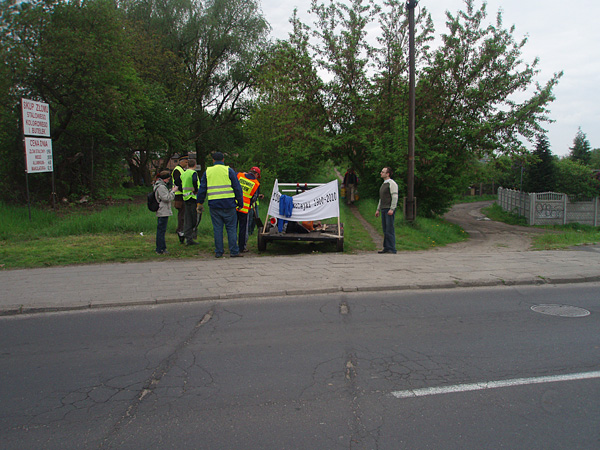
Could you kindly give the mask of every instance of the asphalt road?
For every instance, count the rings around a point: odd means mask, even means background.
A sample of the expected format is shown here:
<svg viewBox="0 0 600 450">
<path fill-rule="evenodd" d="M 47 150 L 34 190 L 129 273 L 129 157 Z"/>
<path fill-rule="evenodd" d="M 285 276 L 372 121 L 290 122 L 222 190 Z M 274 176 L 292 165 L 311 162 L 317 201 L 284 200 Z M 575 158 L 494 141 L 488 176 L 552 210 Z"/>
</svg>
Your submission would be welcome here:
<svg viewBox="0 0 600 450">
<path fill-rule="evenodd" d="M 600 284 L 461 289 L 370 294 L 355 293 L 262 300 L 209 302 L 0 318 L 0 449 L 454 449 L 499 448 L 522 449 L 596 449 L 600 447 Z M 591 313 L 579 318 L 537 313 L 530 308 L 547 304 L 569 305 Z M 560 315 L 571 311 L 565 307 L 554 309 Z"/>
</svg>

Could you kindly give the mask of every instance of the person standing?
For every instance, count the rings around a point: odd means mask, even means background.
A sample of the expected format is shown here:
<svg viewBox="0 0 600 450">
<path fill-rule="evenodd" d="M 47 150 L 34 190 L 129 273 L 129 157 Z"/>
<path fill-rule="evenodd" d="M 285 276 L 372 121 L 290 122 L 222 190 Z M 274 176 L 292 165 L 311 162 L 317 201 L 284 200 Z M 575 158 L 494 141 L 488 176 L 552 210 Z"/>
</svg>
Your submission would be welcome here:
<svg viewBox="0 0 600 450">
<path fill-rule="evenodd" d="M 258 178 L 260 175 L 260 169 L 257 167 L 253 167 L 249 172 L 245 173 L 240 172 L 237 176 L 243 192 L 243 206 L 237 209 L 238 226 L 239 230 L 238 237 L 238 245 L 241 253 L 247 251 L 246 244 L 247 244 L 249 227 L 249 215 L 255 213 L 252 209 L 258 197 L 260 184 Z"/>
<path fill-rule="evenodd" d="M 198 217 L 196 208 L 197 206 L 196 196 L 199 188 L 199 180 L 196 168 L 196 159 L 188 159 L 187 168 L 181 176 L 181 181 L 183 193 L 184 209 L 184 225 L 183 232 L 186 245 L 197 245 L 197 230 L 196 226 Z"/>
<path fill-rule="evenodd" d="M 183 188 L 181 178 L 188 166 L 188 156 L 184 155 L 179 158 L 177 166 L 172 170 L 172 176 L 173 184 L 178 187 L 173 205 L 178 210 L 177 225 L 176 231 L 180 241 L 183 245 L 185 239 L 184 236 L 184 221 L 185 213 L 183 195 Z"/>
<path fill-rule="evenodd" d="M 215 257 L 220 258 L 224 255 L 223 232 L 223 226 L 227 230 L 230 257 L 241 257 L 237 243 L 236 233 L 237 229 L 237 216 L 236 207 L 243 207 L 243 195 L 241 186 L 234 170 L 224 164 L 224 156 L 220 151 L 212 154 L 213 166 L 208 168 L 202 177 L 197 196 L 200 211 L 203 211 L 203 203 L 207 198 L 213 227 L 215 250 Z"/>
<path fill-rule="evenodd" d="M 358 183 L 358 178 L 355 173 L 353 168 L 349 168 L 347 172 L 345 173 L 343 181 L 342 187 L 345 187 L 346 195 L 346 202 L 348 205 L 353 204 L 355 200 L 355 196 Z"/>
<path fill-rule="evenodd" d="M 256 194 L 258 194 L 255 202 L 253 203 L 251 212 L 249 213 L 248 222 L 248 235 L 252 235 L 256 224 L 256 217 L 260 217 L 259 212 L 259 208 L 260 200 L 264 199 L 264 195 L 260 191 L 260 186 Z M 261 179 L 261 172 L 259 167 L 254 167 L 250 170 L 256 174 L 256 179 L 259 180 Z"/>
<path fill-rule="evenodd" d="M 395 221 L 395 211 L 398 201 L 398 184 L 391 178 L 392 174 L 392 170 L 388 167 L 384 167 L 381 172 L 381 178 L 384 180 L 379 193 L 380 198 L 375 215 L 377 218 L 381 214 L 382 227 L 384 235 L 383 250 L 379 251 L 380 254 L 387 253 L 396 253 L 394 219 Z"/>
<path fill-rule="evenodd" d="M 166 245 L 165 236 L 169 218 L 172 214 L 171 203 L 175 198 L 175 194 L 178 190 L 177 186 L 173 186 L 169 191 L 167 185 L 171 177 L 171 173 L 167 170 L 165 170 L 160 172 L 153 188 L 156 198 L 159 203 L 159 208 L 156 212 L 157 222 L 156 245 L 156 254 L 164 254 L 168 253 Z"/>
</svg>

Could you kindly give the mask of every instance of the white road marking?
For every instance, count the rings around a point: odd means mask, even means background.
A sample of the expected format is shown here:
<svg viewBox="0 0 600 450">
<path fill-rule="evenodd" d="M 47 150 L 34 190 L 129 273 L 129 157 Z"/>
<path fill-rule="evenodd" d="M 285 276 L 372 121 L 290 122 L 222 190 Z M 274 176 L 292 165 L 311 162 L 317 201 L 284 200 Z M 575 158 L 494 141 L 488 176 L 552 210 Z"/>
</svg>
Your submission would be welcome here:
<svg viewBox="0 0 600 450">
<path fill-rule="evenodd" d="M 600 371 L 592 371 L 594 372 L 578 373 L 561 375 L 526 378 L 521 378 L 506 380 L 481 382 L 477 383 L 435 387 L 410 390 L 395 391 L 390 394 L 397 398 L 409 398 L 454 393 L 500 388 L 535 384 L 556 382 L 591 379 L 600 378 Z"/>
</svg>

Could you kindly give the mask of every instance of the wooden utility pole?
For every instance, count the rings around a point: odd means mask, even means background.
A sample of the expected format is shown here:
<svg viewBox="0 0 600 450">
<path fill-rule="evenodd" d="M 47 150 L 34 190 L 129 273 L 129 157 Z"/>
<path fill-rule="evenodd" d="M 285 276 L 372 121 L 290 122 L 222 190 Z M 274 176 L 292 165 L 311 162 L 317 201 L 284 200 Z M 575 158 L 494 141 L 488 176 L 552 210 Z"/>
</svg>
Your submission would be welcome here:
<svg viewBox="0 0 600 450">
<path fill-rule="evenodd" d="M 417 0 L 408 0 L 406 6 L 408 10 L 409 18 L 409 119 L 408 142 L 408 166 L 407 189 L 407 196 L 405 204 L 405 219 L 409 222 L 413 222 L 416 218 L 416 200 L 414 196 L 414 172 L 415 166 L 414 162 L 415 152 L 415 14 L 415 8 L 418 2 Z"/>
</svg>

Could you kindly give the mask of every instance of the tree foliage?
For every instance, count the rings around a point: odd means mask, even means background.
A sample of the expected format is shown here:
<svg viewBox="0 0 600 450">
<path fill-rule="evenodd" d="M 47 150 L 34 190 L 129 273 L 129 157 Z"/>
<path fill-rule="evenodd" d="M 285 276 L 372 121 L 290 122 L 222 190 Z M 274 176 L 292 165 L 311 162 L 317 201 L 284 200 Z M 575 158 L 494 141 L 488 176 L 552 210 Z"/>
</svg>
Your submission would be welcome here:
<svg viewBox="0 0 600 450">
<path fill-rule="evenodd" d="M 55 168 L 60 196 L 100 192 L 128 169 L 135 183 L 151 181 L 150 167 L 163 167 L 173 154 L 194 151 L 203 167 L 212 150 L 227 152 L 229 161 L 241 169 L 258 164 L 283 179 L 305 179 L 327 159 L 354 166 L 361 177 L 361 193 L 377 195 L 380 167 L 391 166 L 401 190 L 405 190 L 408 123 L 408 27 L 404 0 L 311 1 L 312 26 L 306 25 L 294 13 L 289 39 L 268 43 L 268 25 L 261 14 L 258 0 L 38 0 L 24 4 L 2 3 L 0 54 L 4 60 L 0 70 L 0 152 L 5 164 L 2 180 L 16 168 L 22 174 L 23 162 L 18 133 L 19 99 L 23 97 L 50 103 Z M 476 8 L 474 0 L 465 0 L 465 10 L 448 15 L 440 46 L 432 51 L 434 28 L 428 11 L 421 5 L 416 21 L 417 109 L 415 192 L 419 214 L 441 214 L 449 207 L 451 199 L 471 183 L 470 173 L 484 156 L 493 160 L 501 154 L 523 153 L 520 137 L 532 140 L 543 134 L 553 88 L 562 74 L 556 74 L 544 85 L 536 85 L 537 61 L 523 62 L 520 54 L 527 40 L 516 40 L 514 28 L 504 29 L 500 12 L 494 24 L 488 24 L 485 3 Z M 33 190 L 48 192 L 48 180 L 39 175 Z"/>
<path fill-rule="evenodd" d="M 589 165 L 591 160 L 591 147 L 585 133 L 582 132 L 581 128 L 579 128 L 573 142 L 573 147 L 570 148 L 570 157 L 573 161 L 577 161 L 585 165 Z"/>
<path fill-rule="evenodd" d="M 556 162 L 557 179 L 556 190 L 563 193 L 568 194 L 571 199 L 575 200 L 579 198 L 591 198 L 599 195 L 600 191 L 600 183 L 591 170 L 587 166 L 580 162 L 568 158 L 564 158 Z"/>
<path fill-rule="evenodd" d="M 418 130 L 416 192 L 424 212 L 441 213 L 449 207 L 449 199 L 469 182 L 463 175 L 471 158 L 499 152 L 515 152 L 521 149 L 520 136 L 531 139 L 543 131 L 540 124 L 548 120 L 546 105 L 554 99 L 552 89 L 562 74 L 555 74 L 544 87 L 536 85 L 534 94 L 519 103 L 515 98 L 534 84 L 537 60 L 529 64 L 521 62 L 521 51 L 527 40 L 516 41 L 513 36 L 515 28 L 503 29 L 501 12 L 497 13 L 495 25 L 484 25 L 486 6 L 475 9 L 473 0 L 465 0 L 466 10 L 454 15 L 447 13 L 448 33 L 442 35 L 443 45 L 435 51 L 429 65 L 418 83 L 417 112 Z"/>
<path fill-rule="evenodd" d="M 525 186 L 525 190 L 529 192 L 545 192 L 554 190 L 556 182 L 555 165 L 549 142 L 546 136 L 540 136 L 533 154 L 536 158 L 533 163 L 529 166 Z"/>
<path fill-rule="evenodd" d="M 249 119 L 244 124 L 244 130 L 249 143 L 249 158 L 246 164 L 259 164 L 274 171 L 281 180 L 293 182 L 307 181 L 312 173 L 329 158 L 329 152 L 323 150 L 327 145 L 325 134 L 326 121 L 323 112 L 322 83 L 317 75 L 307 51 L 307 41 L 297 21 L 290 41 L 278 42 L 268 50 L 269 55 L 259 72 L 257 87 L 259 95 Z"/>
<path fill-rule="evenodd" d="M 543 86 L 536 84 L 537 60 L 526 64 L 520 56 L 527 39 L 515 40 L 514 28 L 504 29 L 500 12 L 494 24 L 486 24 L 487 13 L 485 3 L 476 9 L 474 0 L 465 0 L 465 10 L 454 15 L 447 12 L 447 32 L 442 35 L 442 45 L 433 51 L 429 48 L 434 33 L 430 17 L 424 7 L 416 21 L 417 87 L 416 111 L 417 115 L 415 190 L 420 215 L 439 214 L 447 210 L 453 198 L 471 183 L 470 171 L 481 157 L 498 153 L 524 153 L 520 138 L 534 139 L 544 132 L 542 124 L 549 120 L 547 106 L 554 98 L 552 91 L 562 74 L 556 74 Z M 324 80 L 316 97 L 323 107 L 316 109 L 324 115 L 331 156 L 334 160 L 344 158 L 356 168 L 367 190 L 375 191 L 378 184 L 376 175 L 383 166 L 392 166 L 403 190 L 406 170 L 408 120 L 407 23 L 401 1 L 387 0 L 380 7 L 373 2 L 361 0 L 323 4 L 313 0 L 311 12 L 315 18 L 314 28 L 302 24 L 305 35 L 311 37 L 308 57 Z M 367 31 L 377 21 L 381 30 L 377 48 L 367 38 Z"/>
<path fill-rule="evenodd" d="M 130 1 L 98 0 L 85 1 L 46 0 L 20 5 L 2 5 L 2 28 L 5 32 L 0 39 L 0 53 L 5 56 L 2 70 L 8 94 L 2 97 L 1 130 L 13 130 L 0 135 L 2 153 L 19 155 L 13 163 L 4 167 L 6 171 L 23 168 L 22 150 L 18 141 L 19 99 L 23 97 L 50 103 L 54 165 L 59 195 L 97 194 L 123 176 L 126 166 L 136 183 L 151 182 L 150 167 L 164 166 L 173 154 L 197 150 L 201 161 L 214 149 L 234 152 L 238 149 L 232 139 L 242 118 L 247 114 L 254 69 L 266 41 L 267 27 L 255 0 L 215 0 L 207 1 L 169 0 L 162 2 L 151 0 Z M 49 192 L 49 184 L 44 176 L 32 177 L 33 191 Z"/>
</svg>

